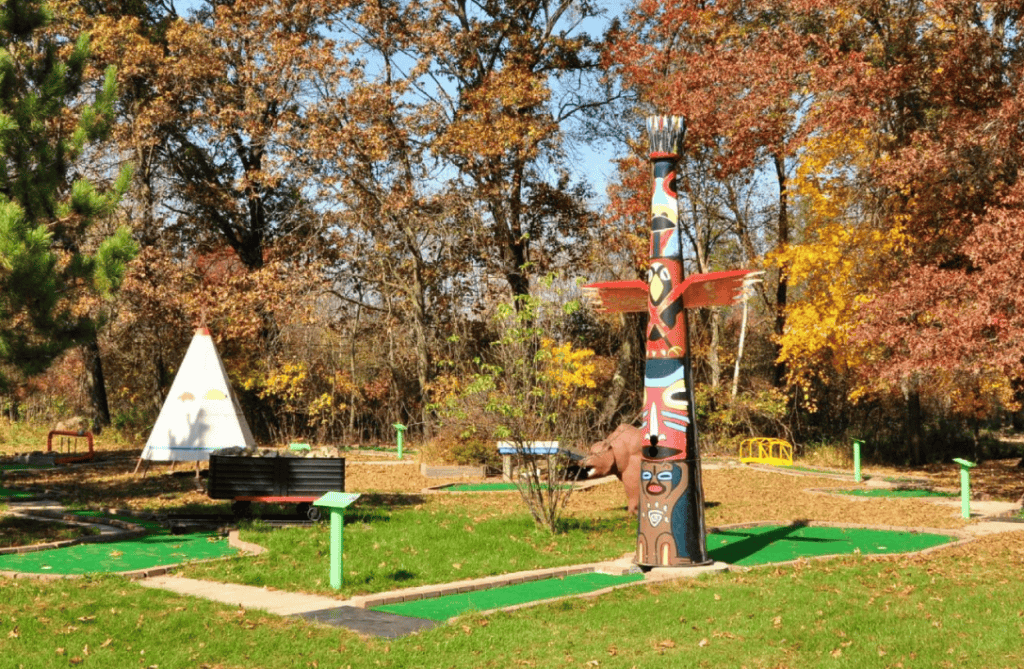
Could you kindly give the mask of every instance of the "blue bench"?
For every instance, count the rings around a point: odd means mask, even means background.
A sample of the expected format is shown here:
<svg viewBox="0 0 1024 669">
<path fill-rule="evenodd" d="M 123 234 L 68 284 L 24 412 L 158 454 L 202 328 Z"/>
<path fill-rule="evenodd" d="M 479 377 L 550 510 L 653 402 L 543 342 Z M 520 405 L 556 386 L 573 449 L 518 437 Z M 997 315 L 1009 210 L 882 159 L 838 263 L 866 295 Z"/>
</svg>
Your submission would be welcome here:
<svg viewBox="0 0 1024 669">
<path fill-rule="evenodd" d="M 561 449 L 558 441 L 511 442 L 507 441 L 501 441 L 497 443 L 498 451 L 502 456 L 502 464 L 503 476 L 505 480 L 512 480 L 512 456 L 521 454 L 532 458 L 553 456 L 560 452 L 575 460 L 581 460 L 584 456 L 571 450 Z"/>
</svg>

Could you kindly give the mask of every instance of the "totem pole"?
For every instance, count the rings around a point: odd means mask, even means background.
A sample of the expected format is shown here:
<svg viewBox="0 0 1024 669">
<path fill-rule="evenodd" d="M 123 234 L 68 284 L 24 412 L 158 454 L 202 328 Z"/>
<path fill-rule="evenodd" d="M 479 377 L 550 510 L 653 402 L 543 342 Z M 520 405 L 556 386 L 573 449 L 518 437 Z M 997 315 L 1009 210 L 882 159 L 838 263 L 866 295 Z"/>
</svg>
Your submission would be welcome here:
<svg viewBox="0 0 1024 669">
<path fill-rule="evenodd" d="M 682 117 L 656 116 L 647 120 L 653 176 L 650 252 L 647 280 L 591 284 L 586 290 L 603 312 L 648 312 L 643 423 L 642 435 L 636 564 L 646 567 L 673 567 L 702 565 L 711 562 L 706 551 L 703 495 L 697 433 L 693 420 L 693 399 L 686 308 L 733 305 L 742 295 L 745 280 L 754 273 L 742 270 L 695 275 L 685 279 L 675 184 L 677 160 L 685 128 Z"/>
</svg>

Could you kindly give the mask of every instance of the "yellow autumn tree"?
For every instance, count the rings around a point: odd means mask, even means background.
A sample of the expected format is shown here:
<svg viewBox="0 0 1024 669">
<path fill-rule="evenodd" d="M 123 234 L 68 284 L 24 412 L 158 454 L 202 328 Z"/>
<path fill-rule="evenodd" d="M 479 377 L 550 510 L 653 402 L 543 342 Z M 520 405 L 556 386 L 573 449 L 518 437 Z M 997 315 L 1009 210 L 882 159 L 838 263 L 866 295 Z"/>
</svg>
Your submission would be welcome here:
<svg viewBox="0 0 1024 669">
<path fill-rule="evenodd" d="M 553 397 L 558 399 L 566 409 L 595 409 L 598 396 L 596 392 L 594 351 L 586 348 L 576 348 L 569 342 L 559 343 L 550 338 L 544 337 L 541 341 L 541 349 L 538 355 L 537 381 Z"/>
<path fill-rule="evenodd" d="M 865 207 L 868 186 L 862 180 L 873 160 L 886 160 L 876 148 L 874 135 L 865 129 L 851 128 L 843 131 L 813 136 L 806 141 L 792 182 L 793 194 L 802 215 L 803 230 L 800 240 L 769 255 L 768 263 L 787 270 L 794 297 L 788 307 L 787 328 L 780 338 L 780 356 L 788 371 L 788 383 L 802 390 L 801 397 L 813 411 L 815 403 L 808 391 L 815 379 L 825 378 L 832 371 L 846 372 L 856 367 L 869 352 L 851 342 L 850 335 L 857 307 L 871 297 L 887 276 L 885 268 L 907 242 L 901 222 L 890 217 L 883 220 Z M 862 383 L 854 382 L 850 398 L 855 399 L 867 390 Z"/>
</svg>

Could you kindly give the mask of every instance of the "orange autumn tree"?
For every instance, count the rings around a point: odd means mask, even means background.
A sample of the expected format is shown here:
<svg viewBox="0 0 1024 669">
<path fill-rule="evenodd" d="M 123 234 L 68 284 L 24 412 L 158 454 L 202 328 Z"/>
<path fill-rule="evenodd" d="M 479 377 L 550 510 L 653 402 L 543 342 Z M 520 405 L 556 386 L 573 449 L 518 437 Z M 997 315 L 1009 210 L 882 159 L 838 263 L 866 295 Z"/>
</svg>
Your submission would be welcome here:
<svg viewBox="0 0 1024 669">
<path fill-rule="evenodd" d="M 566 166 L 564 125 L 600 96 L 577 84 L 598 73 L 594 42 L 579 25 L 598 11 L 588 4 L 537 1 L 513 6 L 448 2 L 314 2 L 288 6 L 257 0 L 230 3 L 200 2 L 179 16 L 171 5 L 86 6 L 104 47 L 102 57 L 121 65 L 129 95 L 123 107 L 122 148 L 140 162 L 137 197 L 132 204 L 142 242 L 182 259 L 230 246 L 250 272 L 277 260 L 322 279 L 319 323 L 358 373 L 378 376 L 399 415 L 392 417 L 429 430 L 428 402 L 437 351 L 468 313 L 478 313 L 509 293 L 525 296 L 537 271 L 572 262 L 586 249 L 581 231 L 588 229 L 587 188 Z M 266 336 L 254 356 L 273 361 L 278 352 L 267 349 L 278 333 L 268 314 Z M 362 352 L 358 339 L 379 341 L 375 356 Z"/>
<path fill-rule="evenodd" d="M 852 308 L 846 323 L 834 330 L 846 337 L 832 346 L 837 358 L 854 362 L 849 385 L 854 397 L 894 397 L 905 403 L 904 432 L 886 437 L 909 442 L 909 458 L 921 461 L 928 414 L 972 422 L 1008 403 L 1013 382 L 1023 373 L 1022 358 L 1012 341 L 1014 307 L 1005 297 L 1016 276 L 1006 257 L 1014 257 L 1022 247 L 1007 227 L 1016 224 L 1021 107 L 1011 82 L 1021 75 L 1021 65 L 1010 54 L 1019 53 L 1021 9 L 1014 2 L 985 5 L 953 0 L 880 5 L 817 6 L 813 17 L 821 19 L 823 42 L 836 56 L 816 73 L 814 110 L 819 146 L 834 137 L 863 147 L 854 164 L 847 149 L 814 166 L 811 150 L 808 163 L 820 183 L 832 179 L 832 184 L 816 191 L 835 203 L 850 203 L 844 214 L 834 214 L 832 241 L 816 238 L 806 251 L 844 256 L 835 279 L 839 293 Z M 946 427 L 933 442 L 951 442 L 959 437 Z M 827 305 L 821 290 L 809 294 Z"/>
<path fill-rule="evenodd" d="M 688 125 L 683 152 L 706 156 L 717 179 L 722 180 L 756 169 L 766 197 L 771 198 L 771 246 L 783 250 L 792 240 L 790 178 L 803 127 L 803 111 L 807 101 L 806 86 L 813 65 L 808 56 L 812 44 L 791 19 L 792 13 L 778 3 L 733 1 L 709 4 L 695 0 L 679 2 L 644 0 L 635 4 L 627 14 L 628 26 L 613 36 L 607 54 L 608 66 L 648 109 L 684 116 Z M 781 266 L 773 281 L 773 295 L 770 301 L 776 338 L 785 332 L 789 287 L 788 270 Z M 773 370 L 773 383 L 783 385 L 786 371 L 781 358 Z M 744 229 L 739 236 L 751 236 L 755 233 Z"/>
<path fill-rule="evenodd" d="M 1020 175 L 1021 107 L 1015 83 L 1020 79 L 1021 7 L 1013 2 L 977 3 L 949 0 L 896 3 L 812 2 L 638 3 L 633 18 L 635 34 L 617 44 L 616 62 L 629 79 L 647 87 L 650 103 L 688 116 L 695 139 L 706 132 L 711 145 L 727 148 L 723 156 L 751 163 L 766 150 L 777 168 L 785 156 L 786 169 L 776 169 L 793 235 L 781 236 L 768 260 L 778 265 L 788 285 L 782 328 L 775 329 L 782 366 L 795 387 L 845 388 L 849 397 L 905 403 L 901 417 L 913 460 L 920 460 L 925 415 L 977 416 L 976 406 L 998 407 L 1023 371 L 1014 341 L 1016 306 L 1007 289 L 1017 280 L 1009 261 L 1020 249 L 1011 229 L 1018 217 L 1017 185 Z M 891 430 L 884 439 L 901 438 Z"/>
</svg>

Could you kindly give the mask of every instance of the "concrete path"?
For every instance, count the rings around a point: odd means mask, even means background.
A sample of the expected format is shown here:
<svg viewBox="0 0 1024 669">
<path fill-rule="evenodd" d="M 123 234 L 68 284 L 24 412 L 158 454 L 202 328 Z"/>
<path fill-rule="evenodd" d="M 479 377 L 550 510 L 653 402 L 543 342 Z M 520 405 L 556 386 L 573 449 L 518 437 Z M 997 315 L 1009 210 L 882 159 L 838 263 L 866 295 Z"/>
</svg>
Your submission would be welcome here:
<svg viewBox="0 0 1024 669">
<path fill-rule="evenodd" d="M 11 513 L 11 515 L 38 521 L 51 523 L 58 522 L 62 524 L 75 526 L 92 528 L 98 532 L 98 536 L 109 538 L 120 536 L 127 532 L 124 528 L 101 523 L 75 520 L 68 517 L 64 517 L 58 518 L 53 516 L 33 514 L 29 512 L 16 511 Z"/>
<path fill-rule="evenodd" d="M 206 581 L 166 575 L 137 580 L 138 585 L 172 591 L 179 594 L 203 598 L 247 609 L 261 610 L 281 616 L 287 616 L 307 612 L 333 608 L 343 605 L 343 601 L 331 597 L 288 592 L 260 587 Z"/>
</svg>

